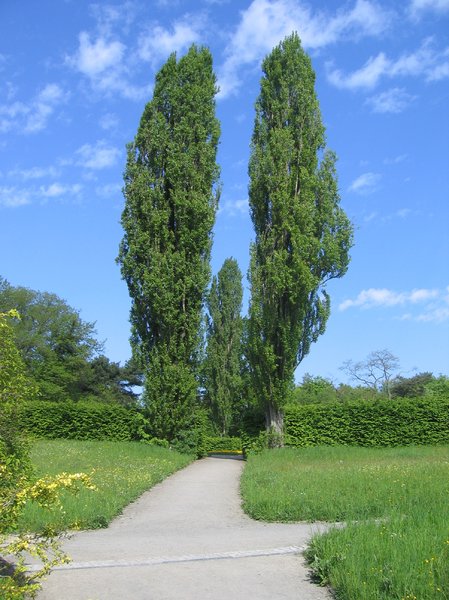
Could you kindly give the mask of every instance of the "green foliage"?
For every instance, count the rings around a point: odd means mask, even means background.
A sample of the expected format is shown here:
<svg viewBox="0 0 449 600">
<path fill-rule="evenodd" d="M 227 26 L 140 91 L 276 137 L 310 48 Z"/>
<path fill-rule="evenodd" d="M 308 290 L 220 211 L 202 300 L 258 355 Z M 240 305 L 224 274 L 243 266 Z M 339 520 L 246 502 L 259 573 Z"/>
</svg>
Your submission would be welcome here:
<svg viewBox="0 0 449 600">
<path fill-rule="evenodd" d="M 207 436 L 205 440 L 207 452 L 220 451 L 227 451 L 231 452 L 242 451 L 242 440 L 240 437 L 230 436 L 224 436 L 220 437 L 216 436 Z"/>
<path fill-rule="evenodd" d="M 241 313 L 243 293 L 242 284 L 242 274 L 235 259 L 230 258 L 225 260 L 223 265 L 217 276 L 213 278 L 211 287 L 207 300 L 207 306 L 209 314 L 207 332 L 207 350 L 203 368 L 204 374 L 205 398 L 207 403 L 211 408 L 212 419 L 219 432 L 224 436 L 228 435 L 236 415 L 236 409 L 241 402 L 242 390 L 242 347 L 242 339 L 243 323 Z"/>
<path fill-rule="evenodd" d="M 276 47 L 263 63 L 264 76 L 261 82 L 261 92 L 256 104 L 256 115 L 249 168 L 250 181 L 249 196 L 251 215 L 255 230 L 255 241 L 251 249 L 250 277 L 251 289 L 248 354 L 254 385 L 258 396 L 266 408 L 267 427 L 282 431 L 282 411 L 292 390 L 294 370 L 324 330 L 330 311 L 330 299 L 325 289 L 326 281 L 343 276 L 347 269 L 352 238 L 352 226 L 339 204 L 334 153 L 325 150 L 324 129 L 314 88 L 315 77 L 310 60 L 303 50 L 297 35 L 293 34 Z"/>
<path fill-rule="evenodd" d="M 423 372 L 409 378 L 399 376 L 392 381 L 391 388 L 391 396 L 394 397 L 414 398 L 425 395 L 426 390 L 426 385 L 430 383 L 434 380 L 432 373 L 428 372 Z"/>
<path fill-rule="evenodd" d="M 101 346 L 95 338 L 94 324 L 85 322 L 80 318 L 79 313 L 72 308 L 63 300 L 54 294 L 36 291 L 22 287 L 13 287 L 4 280 L 0 280 L 0 311 L 14 309 L 18 311 L 21 317 L 13 325 L 17 347 L 20 351 L 29 375 L 36 383 L 44 398 L 55 401 L 65 401 L 78 398 L 80 391 L 80 384 L 89 369 L 89 361 L 101 350 Z"/>
<path fill-rule="evenodd" d="M 429 382 L 425 386 L 425 397 L 436 397 L 449 398 L 449 377 L 441 375 Z"/>
<path fill-rule="evenodd" d="M 316 377 L 306 374 L 303 378 L 302 384 L 296 387 L 292 396 L 292 401 L 299 404 L 323 404 L 337 401 L 337 391 L 332 383 L 328 380 L 320 376 Z"/>
<path fill-rule="evenodd" d="M 204 298 L 210 275 L 211 234 L 218 200 L 218 191 L 214 189 L 220 172 L 215 161 L 220 130 L 215 114 L 216 79 L 212 69 L 212 59 L 208 49 L 192 46 L 186 55 L 178 61 L 173 53 L 157 75 L 153 98 L 146 106 L 134 141 L 129 145 L 124 190 L 126 201 L 122 217 L 124 235 L 120 248 L 118 260 L 132 300 L 131 317 L 133 347 L 145 371 L 145 400 L 153 435 L 172 440 L 186 425 L 196 401 L 198 351 L 201 340 L 199 335 Z"/>
<path fill-rule="evenodd" d="M 185 422 L 185 428 L 180 430 L 170 446 L 182 454 L 193 454 L 198 458 L 206 456 L 208 449 L 207 440 L 209 436 L 213 435 L 212 425 L 209 419 L 208 411 L 205 408 L 197 406 L 192 413 L 189 420 Z"/>
<path fill-rule="evenodd" d="M 285 437 L 288 445 L 299 447 L 327 445 L 386 446 L 449 444 L 449 398 L 434 399 L 430 398 L 381 400 L 374 402 L 356 402 L 320 405 L 288 406 L 285 413 Z"/>
<path fill-rule="evenodd" d="M 134 410 L 126 408 L 116 404 L 107 404 L 91 402 L 63 403 L 57 402 L 35 401 L 23 404 L 19 411 L 18 422 L 23 429 L 33 436 L 39 438 L 58 439 L 56 438 L 87 440 L 127 440 L 140 439 L 139 431 L 145 430 L 146 422 L 142 420 L 142 416 Z"/>
</svg>

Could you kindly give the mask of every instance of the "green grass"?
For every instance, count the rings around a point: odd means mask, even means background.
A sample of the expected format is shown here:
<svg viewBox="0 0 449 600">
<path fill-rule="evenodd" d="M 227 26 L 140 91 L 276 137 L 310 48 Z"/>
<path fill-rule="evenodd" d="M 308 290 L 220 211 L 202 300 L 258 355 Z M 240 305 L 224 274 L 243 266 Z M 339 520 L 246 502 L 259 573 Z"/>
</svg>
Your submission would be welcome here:
<svg viewBox="0 0 449 600">
<path fill-rule="evenodd" d="M 329 533 L 314 537 L 306 554 L 318 581 L 330 585 L 339 600 L 412 600 L 449 599 L 449 447 L 417 447 L 376 449 L 339 447 L 270 450 L 249 458 L 241 483 L 245 511 L 253 517 L 273 521 L 344 521 L 348 524 L 342 528 L 332 528 Z"/>
<path fill-rule="evenodd" d="M 52 512 L 34 505 L 28 505 L 19 526 L 21 531 L 38 531 L 49 524 L 62 529 L 87 529 L 105 527 L 128 504 L 154 485 L 175 471 L 187 465 L 193 458 L 167 449 L 135 442 L 120 442 L 48 440 L 36 442 L 32 448 L 32 459 L 36 472 L 36 478 L 46 475 L 55 475 L 62 472 L 74 473 L 83 472 L 90 474 L 98 491 L 83 490 L 76 496 L 63 492 L 63 512 Z"/>
</svg>

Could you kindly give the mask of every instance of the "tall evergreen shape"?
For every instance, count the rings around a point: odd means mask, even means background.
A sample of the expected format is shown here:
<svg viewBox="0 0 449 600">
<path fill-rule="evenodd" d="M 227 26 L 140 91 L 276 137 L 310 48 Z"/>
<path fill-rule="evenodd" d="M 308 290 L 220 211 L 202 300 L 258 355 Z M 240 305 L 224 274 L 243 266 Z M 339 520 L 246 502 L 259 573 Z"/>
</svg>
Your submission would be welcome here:
<svg viewBox="0 0 449 600">
<path fill-rule="evenodd" d="M 264 59 L 260 94 L 256 104 L 256 114 L 249 167 L 250 182 L 249 191 L 250 211 L 255 230 L 255 241 L 252 245 L 249 275 L 251 287 L 249 318 L 248 358 L 256 391 L 265 407 L 267 428 L 281 434 L 283 425 L 283 409 L 293 383 L 295 369 L 309 351 L 311 345 L 324 331 L 330 311 L 330 300 L 325 288 L 326 281 L 345 275 L 349 261 L 349 251 L 352 244 L 352 226 L 339 204 L 334 152 L 325 150 L 325 135 L 314 87 L 315 75 L 309 58 L 303 50 L 298 36 L 292 33 Z"/>
<path fill-rule="evenodd" d="M 232 258 L 227 258 L 217 276 L 213 278 L 207 304 L 209 314 L 207 332 L 207 352 L 205 362 L 205 376 L 206 398 L 211 409 L 213 421 L 221 435 L 228 436 L 242 391 L 241 366 L 241 356 L 242 321 L 241 314 L 243 293 L 242 282 L 242 274 L 236 260 Z"/>
<path fill-rule="evenodd" d="M 197 355 L 200 339 L 199 333 L 205 294 L 210 277 L 211 234 L 217 206 L 219 169 L 216 163 L 216 156 L 220 127 L 215 115 L 215 97 L 217 90 L 210 51 L 192 46 L 186 55 L 178 61 L 173 53 L 157 75 L 153 98 L 146 106 L 134 141 L 128 147 L 124 192 L 126 200 L 121 222 L 125 232 L 120 248 L 118 260 L 132 300 L 131 316 L 133 348 L 145 369 L 145 385 L 144 398 L 154 435 L 170 439 L 187 426 L 196 400 L 197 386 Z"/>
</svg>

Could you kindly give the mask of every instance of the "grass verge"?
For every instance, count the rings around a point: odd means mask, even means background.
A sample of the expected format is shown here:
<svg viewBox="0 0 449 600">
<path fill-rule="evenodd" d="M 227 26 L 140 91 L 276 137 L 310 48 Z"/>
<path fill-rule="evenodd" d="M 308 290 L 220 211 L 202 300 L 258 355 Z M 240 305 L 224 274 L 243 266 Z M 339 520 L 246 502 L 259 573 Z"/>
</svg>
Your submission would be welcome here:
<svg viewBox="0 0 449 600">
<path fill-rule="evenodd" d="M 35 467 L 36 479 L 45 475 L 55 475 L 62 472 L 74 473 L 81 472 L 91 474 L 97 491 L 82 490 L 78 495 L 63 494 L 62 498 L 63 510 L 57 513 L 33 505 L 27 506 L 19 526 L 21 531 L 38 531 L 49 525 L 54 526 L 58 529 L 90 529 L 104 527 L 128 504 L 154 485 L 192 461 L 193 457 L 185 455 L 159 447 L 133 442 L 80 441 L 70 440 L 46 440 L 36 442 L 32 448 L 32 461 Z"/>
<path fill-rule="evenodd" d="M 313 538 L 306 555 L 318 582 L 330 585 L 339 600 L 449 600 L 449 447 L 418 447 L 373 449 L 348 447 L 319 447 L 315 448 L 272 450 L 249 458 L 241 481 L 244 509 L 254 518 L 272 521 L 346 521 L 347 526 Z"/>
</svg>

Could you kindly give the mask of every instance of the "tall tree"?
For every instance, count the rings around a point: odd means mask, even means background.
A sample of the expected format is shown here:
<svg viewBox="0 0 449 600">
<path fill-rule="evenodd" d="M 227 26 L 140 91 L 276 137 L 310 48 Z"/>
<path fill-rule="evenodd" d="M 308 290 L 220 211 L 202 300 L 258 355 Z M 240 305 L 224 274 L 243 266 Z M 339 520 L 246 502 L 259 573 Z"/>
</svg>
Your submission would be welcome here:
<svg viewBox="0 0 449 600">
<path fill-rule="evenodd" d="M 216 158 L 220 129 L 215 113 L 216 78 L 213 72 L 211 55 L 207 49 L 192 46 L 186 55 L 178 61 L 173 53 L 157 75 L 153 98 L 146 106 L 134 141 L 129 145 L 124 190 L 126 201 L 122 217 L 124 235 L 120 248 L 118 260 L 132 300 L 131 317 L 133 346 L 145 369 L 145 387 L 144 398 L 155 435 L 171 439 L 184 427 L 190 417 L 197 393 L 197 352 L 200 341 L 199 333 L 205 294 L 210 277 L 211 234 L 218 200 L 217 185 L 219 174 Z"/>
<path fill-rule="evenodd" d="M 242 329 L 243 327 L 241 313 L 243 293 L 242 282 L 242 275 L 236 260 L 232 258 L 227 258 L 217 276 L 214 276 L 207 302 L 208 313 L 207 340 L 207 347 L 205 363 L 205 377 L 206 397 L 211 409 L 213 420 L 221 435 L 228 435 L 242 391 L 241 364 L 242 355 L 241 350 Z"/>
<path fill-rule="evenodd" d="M 249 315 L 249 358 L 254 384 L 259 397 L 265 406 L 267 428 L 281 433 L 283 425 L 283 407 L 292 387 L 295 368 L 308 353 L 311 345 L 324 331 L 330 312 L 330 299 L 324 286 L 331 279 L 341 277 L 347 270 L 352 239 L 352 226 L 339 204 L 334 152 L 325 150 L 325 134 L 314 86 L 315 78 L 310 59 L 303 50 L 298 36 L 292 33 L 264 59 L 260 94 L 256 103 L 256 114 L 249 167 L 250 182 L 249 197 L 251 215 L 255 230 L 255 241 L 251 248 L 250 278 L 251 296 Z"/>
</svg>

